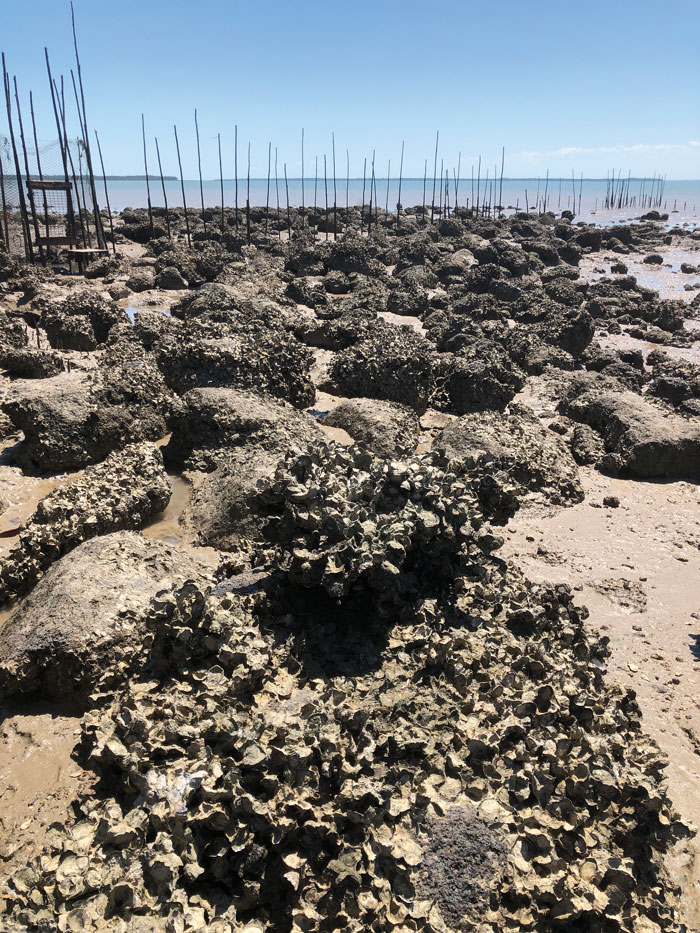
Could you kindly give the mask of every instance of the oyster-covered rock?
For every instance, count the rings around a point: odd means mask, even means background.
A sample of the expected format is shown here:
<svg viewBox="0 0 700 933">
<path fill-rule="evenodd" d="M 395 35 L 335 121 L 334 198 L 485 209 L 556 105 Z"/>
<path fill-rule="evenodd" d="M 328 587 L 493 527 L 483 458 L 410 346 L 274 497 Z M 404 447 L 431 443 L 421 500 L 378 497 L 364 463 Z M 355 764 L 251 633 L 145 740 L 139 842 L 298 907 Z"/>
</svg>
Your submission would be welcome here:
<svg viewBox="0 0 700 933">
<path fill-rule="evenodd" d="M 87 468 L 81 476 L 59 487 L 39 502 L 35 511 L 20 534 L 18 542 L 0 562 L 0 601 L 26 593 L 52 563 L 89 538 L 123 529 L 136 529 L 167 506 L 171 491 L 159 449 L 149 444 L 129 446 L 112 454 L 101 464 Z"/>
</svg>

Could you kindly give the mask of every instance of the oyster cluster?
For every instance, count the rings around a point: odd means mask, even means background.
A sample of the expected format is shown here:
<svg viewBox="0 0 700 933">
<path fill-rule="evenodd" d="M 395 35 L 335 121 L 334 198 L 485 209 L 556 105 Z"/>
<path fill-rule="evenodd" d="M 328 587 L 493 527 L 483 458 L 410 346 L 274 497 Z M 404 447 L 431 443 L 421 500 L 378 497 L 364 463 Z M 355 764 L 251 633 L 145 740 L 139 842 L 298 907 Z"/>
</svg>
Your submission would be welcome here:
<svg viewBox="0 0 700 933">
<path fill-rule="evenodd" d="M 156 595 L 147 614 L 152 643 L 146 664 L 118 690 L 97 689 L 82 725 L 81 759 L 100 778 L 101 793 L 80 798 L 76 823 L 52 829 L 46 852 L 10 878 L 3 900 L 7 928 L 136 931 L 442 931 L 452 930 L 681 931 L 659 856 L 686 831 L 669 804 L 662 781 L 665 758 L 641 730 L 635 696 L 604 679 L 607 644 L 591 638 L 567 587 L 535 586 L 494 554 L 498 543 L 485 518 L 503 518 L 505 506 L 483 496 L 479 471 L 457 477 L 422 460 L 390 464 L 359 449 L 318 445 L 301 455 L 291 455 L 257 495 L 269 518 L 266 541 L 251 550 L 249 563 L 231 554 L 228 575 L 209 589 L 191 580 Z"/>
<path fill-rule="evenodd" d="M 52 563 L 84 541 L 116 530 L 141 527 L 149 518 L 165 509 L 171 496 L 171 489 L 159 449 L 147 443 L 132 445 L 114 453 L 101 463 L 87 468 L 83 475 L 59 487 L 40 501 L 36 510 L 19 536 L 18 542 L 0 562 L 0 602 L 23 594 L 29 590 Z"/>
</svg>

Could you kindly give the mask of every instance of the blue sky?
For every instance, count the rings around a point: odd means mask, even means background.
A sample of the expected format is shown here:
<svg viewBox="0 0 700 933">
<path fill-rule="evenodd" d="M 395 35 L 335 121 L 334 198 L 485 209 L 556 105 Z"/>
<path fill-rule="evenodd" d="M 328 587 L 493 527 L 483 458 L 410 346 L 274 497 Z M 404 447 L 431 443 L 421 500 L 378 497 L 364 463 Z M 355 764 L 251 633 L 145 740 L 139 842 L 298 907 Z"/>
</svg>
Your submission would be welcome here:
<svg viewBox="0 0 700 933">
<path fill-rule="evenodd" d="M 331 152 L 331 131 L 335 131 L 339 175 L 344 172 L 346 147 L 350 152 L 352 176 L 362 175 L 362 159 L 376 149 L 377 173 L 384 176 L 389 157 L 395 174 L 405 138 L 405 176 L 422 176 L 426 156 L 431 174 L 435 132 L 440 129 L 440 156 L 453 167 L 461 149 L 463 174 L 480 153 L 486 166 L 500 161 L 501 145 L 506 147 L 506 176 L 569 175 L 604 176 L 613 167 L 636 174 L 667 173 L 670 178 L 700 178 L 700 0 L 589 0 L 584 4 L 555 0 L 503 0 L 498 4 L 455 2 L 298 0 L 255 0 L 245 3 L 216 0 L 74 0 L 90 127 L 99 131 L 108 173 L 142 173 L 140 114 L 145 112 L 151 165 L 155 167 L 152 137 L 158 134 L 165 173 L 177 173 L 172 124 L 178 122 L 185 177 L 196 177 L 193 110 L 198 107 L 204 177 L 218 176 L 216 133 L 221 132 L 225 175 L 232 176 L 234 124 L 239 128 L 239 173 L 245 170 L 245 146 L 252 139 L 252 175 L 265 175 L 269 140 L 293 177 L 300 174 L 300 133 L 305 127 L 306 175 L 313 174 L 313 156 Z M 40 140 L 52 136 L 54 128 L 42 47 L 48 45 L 55 74 L 73 67 L 69 0 L 1 0 L 0 42 L 24 100 L 33 89 Z M 7 127 L 2 113 L 0 133 Z"/>
</svg>

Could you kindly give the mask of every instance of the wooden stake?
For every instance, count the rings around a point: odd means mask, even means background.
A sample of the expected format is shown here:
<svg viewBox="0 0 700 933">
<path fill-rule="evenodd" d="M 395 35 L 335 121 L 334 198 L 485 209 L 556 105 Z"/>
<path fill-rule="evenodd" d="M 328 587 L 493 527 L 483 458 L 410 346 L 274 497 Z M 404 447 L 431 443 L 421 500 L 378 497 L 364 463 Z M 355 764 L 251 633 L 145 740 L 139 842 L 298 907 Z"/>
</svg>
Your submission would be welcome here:
<svg viewBox="0 0 700 933">
<path fill-rule="evenodd" d="M 266 199 L 265 222 L 265 235 L 268 236 L 268 227 L 269 205 L 270 184 L 271 162 L 271 142 L 269 142 L 268 149 L 268 158 L 267 181 Z"/>
<path fill-rule="evenodd" d="M 142 132 L 143 146 L 144 164 L 146 181 L 148 210 L 151 240 L 154 236 L 154 230 L 152 208 L 150 193 L 150 188 L 148 172 L 145 126 L 144 116 L 142 112 Z"/>
<path fill-rule="evenodd" d="M 9 77 L 6 69 L 5 56 L 3 51 L 2 56 L 3 78 L 9 129 L 17 180 L 21 219 L 25 244 L 25 252 L 28 260 L 33 263 L 34 259 L 31 240 L 31 235 L 22 182 L 22 178 L 14 133 L 10 92 Z"/>
<path fill-rule="evenodd" d="M 275 153 L 275 177 L 276 199 L 277 220 L 278 232 L 278 240 L 281 241 L 281 216 L 280 211 L 279 188 L 278 165 L 278 150 L 276 146 Z"/>
<path fill-rule="evenodd" d="M 436 185 L 437 158 L 438 154 L 439 129 L 436 133 L 436 139 L 434 159 L 434 165 L 433 184 L 431 208 L 431 225 L 433 222 L 434 216 Z"/>
<path fill-rule="evenodd" d="M 292 227 L 290 209 L 290 205 L 288 184 L 286 162 L 284 164 L 284 172 L 286 195 L 286 204 L 288 227 L 288 240 L 291 241 L 292 231 Z"/>
<path fill-rule="evenodd" d="M 67 194 L 67 216 L 69 235 L 77 241 L 77 229 L 73 207 L 73 203 L 68 169 L 67 146 L 67 141 L 62 131 L 62 127 L 57 102 L 57 95 L 54 82 L 52 76 L 47 47 L 45 47 L 45 57 L 48 77 L 52 101 L 64 172 L 64 178 L 65 182 L 68 187 Z"/>
<path fill-rule="evenodd" d="M 399 228 L 400 223 L 401 201 L 402 175 L 404 156 L 404 149 L 405 141 L 402 141 L 401 157 L 400 162 L 399 181 L 397 203 L 397 231 Z"/>
<path fill-rule="evenodd" d="M 166 212 L 166 224 L 169 238 L 172 238 L 171 227 L 166 189 L 163 173 L 158 141 L 156 136 L 155 143 L 158 163 L 165 208 Z"/>
<path fill-rule="evenodd" d="M 237 158 L 238 149 L 237 138 L 238 140 L 237 125 L 235 125 L 234 144 L 235 179 L 235 222 L 236 230 L 238 230 L 239 224 L 239 215 L 238 192 L 238 156 Z"/>
<path fill-rule="evenodd" d="M 454 206 L 456 212 L 458 208 L 458 190 L 460 178 L 461 166 L 461 150 L 458 155 L 458 165 L 455 180 L 455 202 Z"/>
<path fill-rule="evenodd" d="M 71 0 L 71 13 L 74 47 L 82 108 L 82 117 L 83 133 L 90 186 L 92 196 L 95 219 L 97 243 L 100 248 L 105 248 L 104 233 L 100 217 L 92 162 L 85 102 L 84 88 L 82 78 L 82 73 L 78 49 L 73 4 Z"/>
<path fill-rule="evenodd" d="M 39 179 L 43 181 L 43 175 L 40 156 L 37 133 L 35 116 L 33 104 L 33 95 L 30 89 L 29 101 L 30 99 L 30 113 L 31 117 L 36 158 Z M 43 194 L 44 220 L 46 229 L 46 236 L 49 237 L 50 231 L 48 212 L 48 203 L 45 190 Z"/>
<path fill-rule="evenodd" d="M 337 199 L 336 176 L 336 164 L 335 149 L 334 132 L 332 132 L 332 151 L 333 173 L 333 184 L 334 206 L 334 241 L 337 240 Z"/>
<path fill-rule="evenodd" d="M 503 208 L 502 192 L 503 184 L 504 161 L 505 155 L 505 147 L 502 147 L 502 156 L 500 177 L 499 188 L 499 209 Z"/>
<path fill-rule="evenodd" d="M 61 91 L 59 96 L 58 89 L 54 81 L 54 91 L 59 103 L 64 141 L 71 172 L 72 183 L 78 207 L 78 212 L 82 234 L 83 247 L 91 247 L 92 243 L 89 230 L 89 223 L 86 227 L 83 211 L 83 207 L 87 212 L 87 206 L 81 203 L 80 192 L 73 159 L 68 141 L 66 125 L 66 114 L 64 84 L 64 79 L 61 75 Z"/>
<path fill-rule="evenodd" d="M 40 231 L 33 190 L 28 183 L 30 179 L 30 170 L 22 117 L 17 84 L 16 76 L 13 76 L 13 80 L 20 135 L 20 140 L 23 152 L 23 159 L 25 166 L 28 196 L 31 210 L 31 213 L 40 260 L 45 264 L 45 256 L 43 248 L 39 243 Z"/>
<path fill-rule="evenodd" d="M 95 133 L 103 180 L 106 205 L 108 212 L 110 227 L 110 232 L 112 240 L 112 244 L 113 254 L 116 255 L 116 245 L 115 241 L 113 220 L 109 198 L 108 189 L 103 159 L 99 137 L 95 129 Z M 166 203 L 166 217 L 167 215 L 167 201 Z M 168 232 L 169 230 L 169 220 L 168 222 Z"/>
<path fill-rule="evenodd" d="M 391 161 L 389 158 L 388 162 L 388 166 L 387 183 L 386 189 L 385 208 L 385 226 L 388 222 L 389 204 L 389 197 L 390 177 L 390 173 Z"/>
<path fill-rule="evenodd" d="M 224 211 L 224 195 L 223 172 L 222 164 L 221 141 L 220 133 L 217 134 L 220 177 L 221 210 L 221 233 L 224 234 L 224 222 L 225 218 Z"/>
<path fill-rule="evenodd" d="M 2 219 L 4 222 L 4 234 L 3 231 L 3 225 L 0 221 L 0 235 L 3 235 L 3 239 L 6 244 L 8 255 L 10 251 L 10 240 L 7 213 L 7 207 L 4 180 L 4 174 L 2 166 L 2 160 L 0 157 L 0 207 L 2 211 Z"/>
<path fill-rule="evenodd" d="M 326 156 L 324 152 L 324 178 L 325 200 L 325 238 L 327 242 L 329 238 L 328 223 L 329 212 L 328 203 L 327 169 L 327 165 Z"/>
<path fill-rule="evenodd" d="M 361 216 L 361 235 L 363 234 L 364 228 L 364 207 L 365 201 L 366 179 L 366 164 L 367 160 L 365 156 L 363 166 L 363 188 L 362 193 Z"/>
<path fill-rule="evenodd" d="M 182 170 L 180 150 L 176 125 L 174 125 L 174 131 L 179 169 L 184 212 L 186 231 L 188 245 L 191 249 L 191 235 L 187 210 L 184 182 Z"/>
<path fill-rule="evenodd" d="M 305 204 L 304 177 L 304 129 L 302 126 L 301 137 L 301 211 L 302 227 L 304 226 Z"/>
<path fill-rule="evenodd" d="M 247 150 L 247 182 L 246 205 L 246 220 L 247 240 L 247 244 L 250 245 L 251 241 L 250 203 L 250 158 L 251 144 L 249 140 Z"/>
<path fill-rule="evenodd" d="M 201 165 L 200 139 L 199 132 L 197 114 L 197 110 L 195 107 L 194 118 L 196 134 L 197 155 L 198 161 L 198 171 L 200 192 L 201 212 L 205 237 L 206 235 L 206 220 L 204 214 L 204 206 L 203 187 Z"/>
</svg>

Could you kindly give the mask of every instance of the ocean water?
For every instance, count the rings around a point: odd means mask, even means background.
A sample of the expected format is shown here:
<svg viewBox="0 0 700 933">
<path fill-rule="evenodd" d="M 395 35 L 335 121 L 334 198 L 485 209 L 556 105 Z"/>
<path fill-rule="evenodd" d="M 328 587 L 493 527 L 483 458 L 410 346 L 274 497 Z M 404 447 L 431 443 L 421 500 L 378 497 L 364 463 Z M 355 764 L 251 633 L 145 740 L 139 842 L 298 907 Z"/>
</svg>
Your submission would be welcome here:
<svg viewBox="0 0 700 933">
<path fill-rule="evenodd" d="M 651 192 L 651 180 L 631 182 L 629 191 L 636 203 L 623 210 L 606 210 L 604 206 L 607 183 L 605 179 L 586 179 L 572 183 L 572 179 L 534 179 L 503 179 L 501 204 L 507 209 L 542 208 L 546 192 L 547 210 L 571 210 L 574 199 L 577 214 L 580 196 L 580 216 L 595 217 L 599 222 L 637 216 L 641 213 L 640 197 Z M 697 223 L 700 213 L 700 180 L 666 181 L 660 210 L 669 212 L 672 221 Z M 120 211 L 128 207 L 145 207 L 147 203 L 146 181 L 121 180 L 107 182 L 112 211 Z M 289 202 L 292 207 L 300 205 L 326 207 L 326 187 L 323 179 L 288 179 Z M 285 178 L 270 179 L 269 190 L 267 179 L 250 179 L 250 206 L 263 206 L 269 201 L 270 208 L 276 210 L 278 201 L 282 211 L 286 206 Z M 401 185 L 401 203 L 405 207 L 431 202 L 433 195 L 433 178 L 427 178 L 425 185 L 425 203 L 423 179 L 404 178 Z M 339 206 L 358 205 L 363 202 L 363 179 L 336 179 L 335 197 Z M 376 178 L 376 197 L 380 210 L 388 204 L 390 210 L 395 210 L 398 199 L 398 179 Z M 471 206 L 477 198 L 477 181 L 470 178 L 460 180 L 457 196 L 459 205 Z M 221 204 L 220 180 L 204 180 L 202 187 L 205 207 L 215 207 Z M 184 180 L 186 206 L 194 210 L 201 208 L 199 180 Z M 183 205 L 181 185 L 177 180 L 165 181 L 168 206 L 179 207 Z M 154 206 L 165 206 L 160 179 L 149 182 L 151 202 Z M 224 179 L 224 202 L 227 207 L 234 207 L 236 199 L 235 179 Z M 479 185 L 479 203 L 494 198 L 490 179 L 487 191 L 483 177 Z M 238 206 L 245 207 L 247 194 L 247 180 L 238 178 Z M 328 205 L 332 207 L 334 200 L 333 181 L 329 178 L 327 186 Z M 453 207 L 455 199 L 454 181 L 450 179 L 449 200 Z M 104 200 L 103 183 L 98 179 L 98 196 L 102 207 Z M 364 203 L 369 204 L 369 180 L 365 185 Z M 435 183 L 435 202 L 439 201 L 440 179 Z"/>
</svg>

